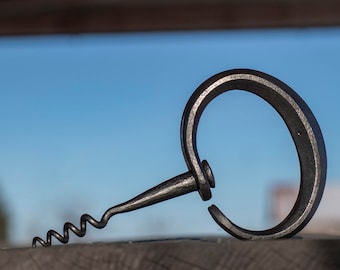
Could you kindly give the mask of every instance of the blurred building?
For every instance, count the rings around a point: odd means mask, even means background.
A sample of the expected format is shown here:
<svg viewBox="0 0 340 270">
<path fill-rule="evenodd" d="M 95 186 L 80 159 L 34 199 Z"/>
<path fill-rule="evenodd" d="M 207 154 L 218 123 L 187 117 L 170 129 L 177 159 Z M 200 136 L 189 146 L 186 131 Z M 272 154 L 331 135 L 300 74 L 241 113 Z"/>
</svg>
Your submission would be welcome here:
<svg viewBox="0 0 340 270">
<path fill-rule="evenodd" d="M 314 216 L 307 226 L 303 229 L 302 233 L 311 234 L 319 234 L 340 235 L 340 211 L 338 211 L 338 207 L 340 207 L 340 184 L 327 184 L 321 202 Z M 271 217 L 273 224 L 277 224 L 284 219 L 292 208 L 297 197 L 298 191 L 298 187 L 293 185 L 277 185 L 272 189 Z"/>
</svg>

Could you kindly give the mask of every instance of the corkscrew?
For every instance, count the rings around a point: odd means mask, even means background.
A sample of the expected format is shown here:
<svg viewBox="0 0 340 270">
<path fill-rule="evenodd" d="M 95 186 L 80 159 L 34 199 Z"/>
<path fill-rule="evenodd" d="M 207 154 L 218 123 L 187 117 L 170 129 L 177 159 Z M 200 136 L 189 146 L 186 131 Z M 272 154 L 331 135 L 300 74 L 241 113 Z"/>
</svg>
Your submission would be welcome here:
<svg viewBox="0 0 340 270">
<path fill-rule="evenodd" d="M 233 90 L 242 90 L 255 94 L 269 103 L 280 115 L 286 124 L 293 139 L 298 154 L 300 166 L 300 188 L 295 204 L 285 219 L 277 225 L 268 229 L 256 231 L 240 227 L 228 219 L 217 206 L 211 205 L 208 209 L 215 222 L 235 238 L 252 240 L 259 239 L 273 239 L 291 237 L 303 229 L 313 216 L 320 202 L 325 185 L 327 168 L 326 153 L 323 137 L 317 121 L 308 106 L 298 94 L 288 86 L 279 80 L 267 74 L 258 71 L 246 69 L 235 69 L 216 74 L 201 84 L 194 92 L 187 103 L 183 113 L 180 130 L 181 134 L 181 148 L 189 171 L 172 178 L 144 192 L 132 199 L 108 209 L 98 221 L 88 214 L 81 215 L 79 228 L 72 223 L 66 222 L 63 228 L 63 235 L 53 230 L 47 231 L 46 240 L 36 236 L 32 242 L 32 246 L 36 247 L 37 242 L 44 246 L 51 246 L 53 236 L 62 243 L 68 243 L 70 231 L 80 237 L 85 236 L 87 223 L 97 228 L 104 228 L 111 217 L 117 214 L 131 211 L 145 207 L 195 191 L 199 193 L 202 200 L 206 201 L 212 197 L 211 188 L 215 188 L 215 183 L 213 173 L 206 160 L 201 161 L 197 151 L 196 140 L 197 128 L 201 115 L 209 102 L 222 93 Z"/>
</svg>

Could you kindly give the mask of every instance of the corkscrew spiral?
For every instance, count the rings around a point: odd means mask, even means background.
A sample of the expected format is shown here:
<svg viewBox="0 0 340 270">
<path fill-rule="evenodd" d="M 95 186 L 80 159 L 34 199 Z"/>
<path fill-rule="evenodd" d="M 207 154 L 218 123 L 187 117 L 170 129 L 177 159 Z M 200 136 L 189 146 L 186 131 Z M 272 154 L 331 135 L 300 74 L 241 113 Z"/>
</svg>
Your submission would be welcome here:
<svg viewBox="0 0 340 270">
<path fill-rule="evenodd" d="M 55 238 L 63 244 L 69 243 L 70 230 L 76 235 L 80 237 L 85 236 L 87 224 L 88 223 L 94 227 L 100 229 L 105 227 L 111 217 L 117 214 L 131 211 L 155 204 L 159 202 L 183 195 L 197 190 L 197 185 L 194 177 L 190 171 L 172 178 L 146 191 L 126 202 L 110 208 L 105 212 L 99 221 L 87 214 L 83 214 L 80 219 L 80 228 L 69 222 L 65 222 L 62 235 L 54 230 L 49 230 L 46 235 L 46 240 L 44 240 L 40 237 L 34 237 L 32 241 L 32 247 L 36 247 L 37 243 L 45 247 L 51 246 L 53 236 Z M 209 183 L 211 187 L 214 187 L 214 181 L 212 173 L 208 164 L 205 160 L 201 162 L 203 167 L 206 172 Z"/>
<path fill-rule="evenodd" d="M 107 224 L 110 218 L 117 213 L 119 213 L 119 207 L 113 207 L 108 209 L 102 217 L 100 221 L 97 220 L 91 216 L 87 214 L 83 214 L 80 219 L 80 228 L 78 228 L 73 224 L 69 222 L 65 222 L 63 229 L 63 235 L 62 235 L 54 230 L 48 230 L 46 237 L 46 241 L 39 237 L 34 237 L 32 243 L 32 247 L 36 247 L 37 242 L 40 243 L 43 247 L 51 246 L 52 241 L 52 237 L 55 237 L 59 241 L 64 244 L 69 243 L 69 230 L 79 237 L 85 236 L 86 232 L 87 222 L 94 227 L 99 229 L 104 228 Z"/>
</svg>

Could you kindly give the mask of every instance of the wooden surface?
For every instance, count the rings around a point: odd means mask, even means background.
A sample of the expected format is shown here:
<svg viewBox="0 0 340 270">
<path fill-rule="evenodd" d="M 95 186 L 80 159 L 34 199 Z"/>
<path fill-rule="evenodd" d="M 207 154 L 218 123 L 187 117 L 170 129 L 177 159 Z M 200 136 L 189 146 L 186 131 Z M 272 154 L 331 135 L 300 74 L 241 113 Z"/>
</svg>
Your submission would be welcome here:
<svg viewBox="0 0 340 270">
<path fill-rule="evenodd" d="M 153 0 L 99 0 L 95 1 L 87 0 L 2 0 L 0 4 L 0 35 L 13 35 L 69 33 L 121 32 L 134 31 L 153 31 L 207 29 L 231 29 L 248 28 L 330 26 L 340 25 L 340 1 L 334 0 L 170 0 L 157 1 Z"/>
<path fill-rule="evenodd" d="M 229 238 L 221 239 L 216 238 L 205 240 L 173 240 L 127 243 L 91 244 L 57 246 L 46 248 L 29 248 L 0 250 L 0 269 L 28 269 L 32 270 L 45 269 L 80 269 L 84 270 L 91 269 L 118 269 L 122 270 L 145 269 L 149 270 L 168 269 L 208 269 L 252 269 L 257 270 L 266 269 L 270 270 L 277 269 L 303 269 L 314 270 L 340 269 L 340 239 L 298 239 L 263 241 L 241 241 Z"/>
</svg>

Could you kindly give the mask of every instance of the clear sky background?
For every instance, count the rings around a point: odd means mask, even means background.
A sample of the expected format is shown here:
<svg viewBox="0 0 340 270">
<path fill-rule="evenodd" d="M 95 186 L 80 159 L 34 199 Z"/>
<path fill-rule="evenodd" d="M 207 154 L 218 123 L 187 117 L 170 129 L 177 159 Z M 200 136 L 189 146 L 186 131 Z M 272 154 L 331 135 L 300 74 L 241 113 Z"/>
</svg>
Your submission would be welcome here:
<svg viewBox="0 0 340 270">
<path fill-rule="evenodd" d="M 88 213 L 98 219 L 107 208 L 122 202 L 167 179 L 186 171 L 186 166 L 181 152 L 179 132 L 181 116 L 187 100 L 199 84 L 218 72 L 236 68 L 251 68 L 271 74 L 292 87 L 309 105 L 321 126 L 328 154 L 328 183 L 338 183 L 340 179 L 340 123 L 340 28 L 308 29 L 288 30 L 225 31 L 116 34 L 108 35 L 80 35 L 0 38 L 0 178 L 1 198 L 10 214 L 10 239 L 13 244 L 29 246 L 33 236 L 44 236 L 51 227 L 61 233 L 64 222 L 69 220 L 78 226 L 81 214 Z M 272 225 L 270 217 L 270 192 L 277 184 L 299 184 L 299 163 L 293 142 L 282 120 L 270 106 L 252 94 L 236 91 L 224 94 L 209 104 L 201 120 L 198 132 L 198 145 L 200 157 L 208 160 L 215 174 L 216 184 L 211 201 L 202 202 L 197 192 L 134 212 L 113 217 L 105 229 L 99 230 L 89 227 L 86 237 L 82 241 L 107 241 L 222 234 L 224 233 L 210 217 L 206 207 L 215 202 L 235 223 L 253 229 L 261 229 Z M 78 237 L 71 237 L 71 242 L 80 241 Z"/>
</svg>

